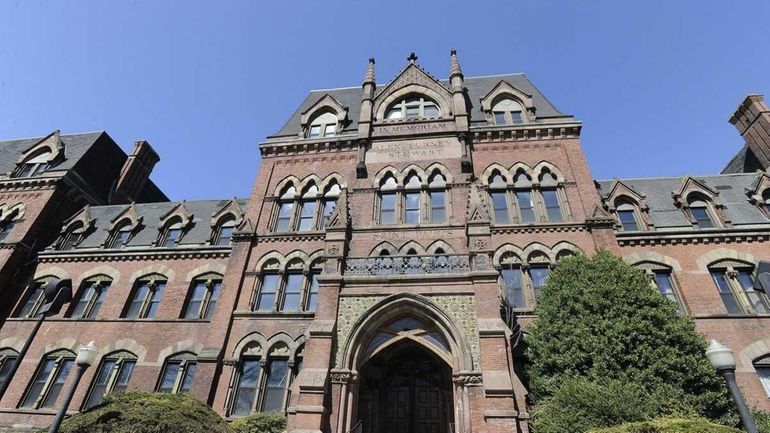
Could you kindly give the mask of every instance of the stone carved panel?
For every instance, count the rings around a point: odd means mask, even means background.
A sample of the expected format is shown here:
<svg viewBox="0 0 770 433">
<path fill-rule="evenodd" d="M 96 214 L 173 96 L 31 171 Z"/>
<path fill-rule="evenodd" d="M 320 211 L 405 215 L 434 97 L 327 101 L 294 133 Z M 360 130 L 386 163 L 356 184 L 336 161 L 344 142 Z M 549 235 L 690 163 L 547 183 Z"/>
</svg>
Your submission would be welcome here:
<svg viewBox="0 0 770 433">
<path fill-rule="evenodd" d="M 430 296 L 431 300 L 449 314 L 453 321 L 465 335 L 466 340 L 470 347 L 474 370 L 480 370 L 480 348 L 477 315 L 475 301 L 473 295 L 449 295 L 445 296 Z M 363 296 L 361 297 L 341 297 L 339 303 L 336 342 L 336 366 L 340 369 L 342 361 L 342 348 L 346 343 L 350 335 L 354 323 L 367 311 L 378 302 L 385 298 L 384 296 Z"/>
<path fill-rule="evenodd" d="M 433 160 L 448 158 L 460 158 L 462 154 L 462 147 L 457 138 L 441 138 L 437 139 L 409 140 L 379 142 L 374 142 L 366 153 L 366 163 L 388 163 L 396 161 Z M 392 133 L 413 133 L 445 130 L 441 123 L 435 124 L 403 124 L 384 126 L 380 128 L 390 128 Z"/>
</svg>

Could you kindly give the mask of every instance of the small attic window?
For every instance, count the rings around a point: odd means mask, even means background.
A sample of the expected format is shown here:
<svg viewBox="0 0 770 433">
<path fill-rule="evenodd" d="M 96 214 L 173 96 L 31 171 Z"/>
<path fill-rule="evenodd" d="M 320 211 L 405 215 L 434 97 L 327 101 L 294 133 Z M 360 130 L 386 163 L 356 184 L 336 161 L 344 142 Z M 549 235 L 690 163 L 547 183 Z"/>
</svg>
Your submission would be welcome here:
<svg viewBox="0 0 770 433">
<path fill-rule="evenodd" d="M 386 119 L 391 120 L 440 117 L 441 113 L 439 107 L 434 101 L 421 95 L 411 95 L 395 103 L 389 107 L 386 113 Z"/>
<path fill-rule="evenodd" d="M 18 178 L 29 178 L 40 174 L 49 168 L 50 162 L 52 158 L 52 154 L 50 150 L 46 150 L 33 156 L 22 163 L 17 170 L 13 177 Z"/>
<path fill-rule="evenodd" d="M 494 123 L 497 125 L 516 125 L 524 123 L 523 110 L 522 105 L 512 99 L 507 98 L 499 101 L 492 107 L 492 110 L 494 118 Z"/>
<path fill-rule="evenodd" d="M 324 112 L 313 119 L 308 127 L 307 138 L 331 137 L 336 136 L 338 119 L 336 115 L 330 112 Z"/>
</svg>

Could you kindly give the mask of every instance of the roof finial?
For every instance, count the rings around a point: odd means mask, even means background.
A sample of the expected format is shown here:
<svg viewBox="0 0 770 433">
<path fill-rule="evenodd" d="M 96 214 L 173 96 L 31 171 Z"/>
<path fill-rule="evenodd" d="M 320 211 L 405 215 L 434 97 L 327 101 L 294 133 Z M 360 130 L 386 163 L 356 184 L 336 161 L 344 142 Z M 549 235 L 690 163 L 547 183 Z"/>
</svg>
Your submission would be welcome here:
<svg viewBox="0 0 770 433">
<path fill-rule="evenodd" d="M 369 60 L 368 66 L 365 75 L 363 83 L 365 84 L 368 83 L 375 83 L 375 60 L 372 56 Z"/>
<path fill-rule="evenodd" d="M 413 52 L 412 51 L 407 59 L 411 64 L 414 64 L 418 58 L 416 54 Z"/>
<path fill-rule="evenodd" d="M 457 55 L 457 51 L 453 48 L 450 53 L 451 58 L 450 71 L 450 78 L 456 75 L 463 75 L 459 62 Z"/>
</svg>

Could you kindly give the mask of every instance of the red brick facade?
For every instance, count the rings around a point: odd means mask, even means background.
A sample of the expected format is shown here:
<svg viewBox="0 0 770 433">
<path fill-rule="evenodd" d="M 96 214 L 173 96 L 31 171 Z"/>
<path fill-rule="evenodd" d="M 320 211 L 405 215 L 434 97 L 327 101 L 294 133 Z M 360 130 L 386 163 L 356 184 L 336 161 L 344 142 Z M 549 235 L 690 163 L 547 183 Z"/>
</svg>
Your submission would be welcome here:
<svg viewBox="0 0 770 433">
<path fill-rule="evenodd" d="M 762 174 L 722 175 L 711 178 L 661 181 L 594 182 L 580 142 L 581 123 L 555 109 L 523 75 L 465 78 L 453 51 L 449 80 L 437 80 L 416 64 L 414 56 L 394 81 L 376 86 L 372 59 L 361 88 L 312 92 L 282 130 L 261 144 L 262 162 L 248 202 L 235 200 L 109 206 L 110 200 L 64 200 L 74 194 L 49 177 L 0 180 L 0 198 L 7 203 L 24 202 L 25 214 L 1 245 L 0 279 L 11 282 L 3 292 L 0 357 L 21 353 L 28 338 L 31 342 L 0 401 L 0 425 L 31 426 L 49 423 L 64 394 L 54 390 L 58 368 L 80 346 L 94 339 L 100 351 L 98 364 L 88 369 L 68 409 L 76 413 L 98 388 L 97 374 L 110 358 L 132 364 L 126 389 L 190 391 L 229 419 L 258 410 L 286 410 L 289 431 L 361 432 L 438 430 L 466 433 L 529 432 L 526 390 L 516 372 L 522 368 L 515 345 L 519 334 L 501 316 L 501 306 L 509 307 L 523 330 L 532 319 L 537 295 L 549 269 L 566 255 L 606 248 L 672 284 L 671 298 L 696 319 L 698 330 L 731 346 L 738 356 L 738 379 L 751 404 L 770 410 L 753 362 L 770 353 L 770 316 L 763 308 L 764 298 L 740 285 L 759 259 L 769 260 Z M 47 319 L 32 337 L 36 317 L 19 317 L 40 278 L 71 280 L 77 304 L 93 276 L 109 279 L 109 288 L 95 317 L 73 318 L 74 305 Z M 132 317 L 131 310 L 145 283 L 151 292 L 158 280 L 166 285 L 150 318 Z M 138 178 L 117 182 L 125 187 L 114 197 L 136 195 L 155 159 L 131 156 L 124 168 L 150 159 L 150 166 L 131 169 Z M 203 317 L 188 316 L 198 294 L 217 306 Z M 755 187 L 739 207 L 731 193 L 738 181 Z M 169 373 L 172 367 L 195 365 L 186 390 L 185 373 Z M 720 274 L 736 293 L 719 293 L 714 283 Z M 54 372 L 42 377 L 42 364 L 58 355 Z M 106 390 L 121 389 L 117 373 L 106 379 Z M 235 227 L 231 243 L 221 241 L 228 227 Z M 661 190 L 671 207 L 662 218 Z M 124 227 L 127 240 L 115 243 Z M 48 379 L 36 389 L 35 379 Z M 73 232 L 79 240 L 67 245 Z"/>
</svg>

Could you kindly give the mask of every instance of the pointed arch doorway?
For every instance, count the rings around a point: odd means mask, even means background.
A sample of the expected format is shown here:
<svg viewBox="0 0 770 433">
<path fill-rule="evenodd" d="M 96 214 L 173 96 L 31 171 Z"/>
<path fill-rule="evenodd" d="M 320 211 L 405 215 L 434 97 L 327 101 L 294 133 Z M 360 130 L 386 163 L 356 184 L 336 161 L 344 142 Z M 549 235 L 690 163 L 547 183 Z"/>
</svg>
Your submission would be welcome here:
<svg viewBox="0 0 770 433">
<path fill-rule="evenodd" d="M 413 317 L 405 316 L 379 328 L 366 349 L 366 359 L 360 371 L 360 378 L 357 414 L 362 423 L 363 433 L 448 433 L 454 431 L 453 396 L 451 358 L 447 342 L 439 332 L 422 321 Z"/>
</svg>

